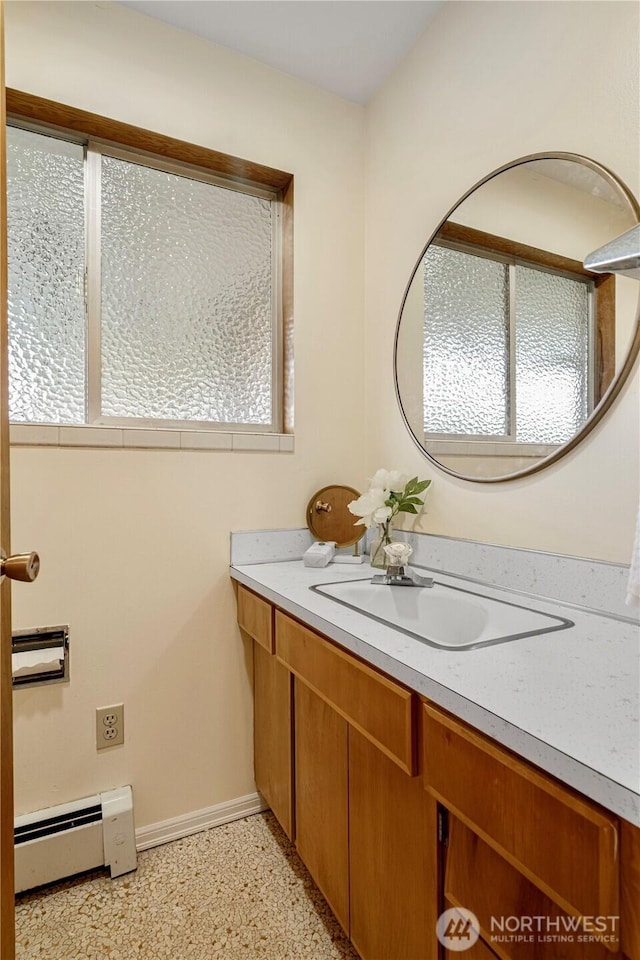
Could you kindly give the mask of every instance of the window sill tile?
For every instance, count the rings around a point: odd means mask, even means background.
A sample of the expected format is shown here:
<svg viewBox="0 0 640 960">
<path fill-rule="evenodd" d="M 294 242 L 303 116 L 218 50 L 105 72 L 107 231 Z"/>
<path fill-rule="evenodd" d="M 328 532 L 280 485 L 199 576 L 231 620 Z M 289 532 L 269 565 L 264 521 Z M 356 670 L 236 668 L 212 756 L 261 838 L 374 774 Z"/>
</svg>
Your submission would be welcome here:
<svg viewBox="0 0 640 960">
<path fill-rule="evenodd" d="M 123 446 L 129 448 L 152 448 L 156 447 L 167 448 L 180 448 L 180 444 L 181 435 L 179 431 L 134 429 L 129 428 L 122 430 L 123 436 Z"/>
<path fill-rule="evenodd" d="M 19 423 L 10 425 L 10 443 L 19 445 L 24 444 L 32 444 L 58 446 L 60 443 L 59 433 L 60 429 L 58 425 L 51 425 L 23 424 Z"/>
<path fill-rule="evenodd" d="M 202 431 L 158 430 L 101 426 L 32 424 L 15 423 L 10 425 L 10 443 L 14 446 L 50 446 L 100 448 L 208 450 L 258 452 L 294 452 L 294 436 L 289 434 L 269 434 Z"/>
<path fill-rule="evenodd" d="M 259 434 L 239 433 L 232 435 L 233 439 L 232 446 L 232 450 L 255 451 L 280 451 L 280 439 L 279 435 L 273 434 Z"/>
<path fill-rule="evenodd" d="M 123 430 L 119 428 L 82 426 L 59 426 L 59 445 L 64 446 L 85 446 L 118 447 L 123 447 Z"/>
<path fill-rule="evenodd" d="M 430 454 L 437 456 L 478 456 L 483 457 L 490 456 L 513 457 L 545 457 L 556 451 L 559 445 L 549 444 L 540 444 L 517 442 L 457 441 L 442 441 L 430 439 L 425 439 L 425 445 Z"/>
<path fill-rule="evenodd" d="M 193 450 L 232 450 L 232 444 L 233 434 L 229 433 L 218 433 L 210 431 L 184 431 L 180 433 L 181 441 L 181 448 Z"/>
</svg>

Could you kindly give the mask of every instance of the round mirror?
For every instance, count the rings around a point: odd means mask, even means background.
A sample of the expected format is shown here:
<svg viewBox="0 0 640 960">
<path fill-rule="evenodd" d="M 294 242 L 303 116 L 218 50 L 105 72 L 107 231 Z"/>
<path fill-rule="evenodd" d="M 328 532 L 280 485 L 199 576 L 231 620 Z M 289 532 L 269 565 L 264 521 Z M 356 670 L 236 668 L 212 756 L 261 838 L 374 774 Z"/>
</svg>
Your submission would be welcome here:
<svg viewBox="0 0 640 960">
<path fill-rule="evenodd" d="M 601 165 L 577 155 L 558 153 L 525 157 L 495 171 L 466 193 L 445 218 L 423 249 L 403 297 L 395 343 L 396 391 L 405 422 L 422 451 L 447 473 L 469 480 L 493 482 L 524 476 L 552 463 L 575 446 L 600 419 L 621 388 L 640 346 L 637 279 L 611 273 L 592 273 L 582 266 L 586 256 L 640 221 L 640 207 L 628 188 Z"/>
</svg>

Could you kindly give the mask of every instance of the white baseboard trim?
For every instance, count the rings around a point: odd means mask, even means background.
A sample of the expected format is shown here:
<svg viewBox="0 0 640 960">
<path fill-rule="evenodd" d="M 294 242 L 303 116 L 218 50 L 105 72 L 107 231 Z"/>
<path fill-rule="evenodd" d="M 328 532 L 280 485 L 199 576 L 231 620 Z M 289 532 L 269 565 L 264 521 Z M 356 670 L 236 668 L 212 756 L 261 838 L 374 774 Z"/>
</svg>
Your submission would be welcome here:
<svg viewBox="0 0 640 960">
<path fill-rule="evenodd" d="M 137 829 L 135 833 L 137 850 L 141 851 L 194 834 L 201 831 L 253 815 L 268 809 L 268 806 L 259 793 L 255 792 L 247 795 L 178 817 Z"/>
</svg>

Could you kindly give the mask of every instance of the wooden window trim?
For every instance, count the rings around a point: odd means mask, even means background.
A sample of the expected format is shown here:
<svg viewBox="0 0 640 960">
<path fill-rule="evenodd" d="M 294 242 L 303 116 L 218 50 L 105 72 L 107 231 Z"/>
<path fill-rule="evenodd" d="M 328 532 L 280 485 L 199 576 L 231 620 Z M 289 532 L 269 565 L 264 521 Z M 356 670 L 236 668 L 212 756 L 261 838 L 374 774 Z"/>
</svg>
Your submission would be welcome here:
<svg viewBox="0 0 640 960">
<path fill-rule="evenodd" d="M 293 179 L 293 174 L 252 162 L 205 147 L 193 144 L 158 133 L 7 87 L 6 96 L 6 107 L 7 115 L 49 125 L 84 136 L 110 142 L 115 145 L 122 146 L 194 165 L 223 175 L 233 180 L 250 182 L 272 188 L 277 191 L 286 191 Z"/>
<path fill-rule="evenodd" d="M 293 342 L 293 174 L 164 135 L 12 88 L 6 88 L 6 116 L 54 128 L 59 133 L 70 133 L 99 140 L 114 146 L 126 147 L 148 155 L 151 160 L 154 156 L 181 162 L 221 175 L 232 181 L 254 184 L 273 189 L 279 194 L 282 205 L 282 299 L 281 334 L 282 354 L 281 361 L 282 377 L 280 421 L 285 432 L 292 433 L 294 426 L 293 401 L 293 358 L 290 346 Z"/>
<path fill-rule="evenodd" d="M 524 260 L 546 268 L 574 273 L 595 281 L 595 310 L 596 318 L 594 342 L 594 408 L 599 403 L 615 376 L 615 274 L 597 274 L 585 269 L 581 262 L 541 249 L 455 223 L 449 220 L 442 226 L 434 240 L 442 239 L 479 247 L 495 253 Z"/>
</svg>

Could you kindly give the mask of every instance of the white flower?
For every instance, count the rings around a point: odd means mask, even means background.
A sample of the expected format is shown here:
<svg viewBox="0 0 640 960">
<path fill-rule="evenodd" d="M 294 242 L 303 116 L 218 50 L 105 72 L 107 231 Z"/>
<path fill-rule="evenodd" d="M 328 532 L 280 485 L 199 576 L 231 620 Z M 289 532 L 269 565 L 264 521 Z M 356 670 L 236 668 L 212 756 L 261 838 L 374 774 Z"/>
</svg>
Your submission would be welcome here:
<svg viewBox="0 0 640 960">
<path fill-rule="evenodd" d="M 390 491 L 399 493 L 403 491 L 409 479 L 407 475 L 396 470 L 388 471 L 384 469 L 379 469 L 370 481 L 370 486 L 383 489 L 387 493 L 386 500 Z"/>
<path fill-rule="evenodd" d="M 373 523 L 368 525 L 385 523 L 392 515 L 392 508 L 388 506 L 383 506 L 374 511 L 372 518 Z"/>
<path fill-rule="evenodd" d="M 348 508 L 351 513 L 361 518 L 360 520 L 356 521 L 356 525 L 361 524 L 371 527 L 379 522 L 374 519 L 374 515 L 381 509 L 390 510 L 384 506 L 387 495 L 384 489 L 372 486 L 366 493 L 348 504 Z"/>
<path fill-rule="evenodd" d="M 371 527 L 384 525 L 386 532 L 399 512 L 416 513 L 413 503 L 424 503 L 418 497 L 412 502 L 407 502 L 402 498 L 409 482 L 409 476 L 396 470 L 378 469 L 369 482 L 369 489 L 366 493 L 347 505 L 350 512 L 361 518 L 354 524 Z M 418 486 L 428 485 L 429 481 L 424 481 Z"/>
<path fill-rule="evenodd" d="M 379 488 L 385 490 L 389 490 L 389 480 L 390 472 L 384 469 L 378 469 L 369 482 L 371 488 Z"/>
<path fill-rule="evenodd" d="M 409 476 L 400 472 L 401 471 L 389 471 L 388 478 L 388 489 L 393 492 L 399 493 L 403 491 L 409 480 Z"/>
</svg>

